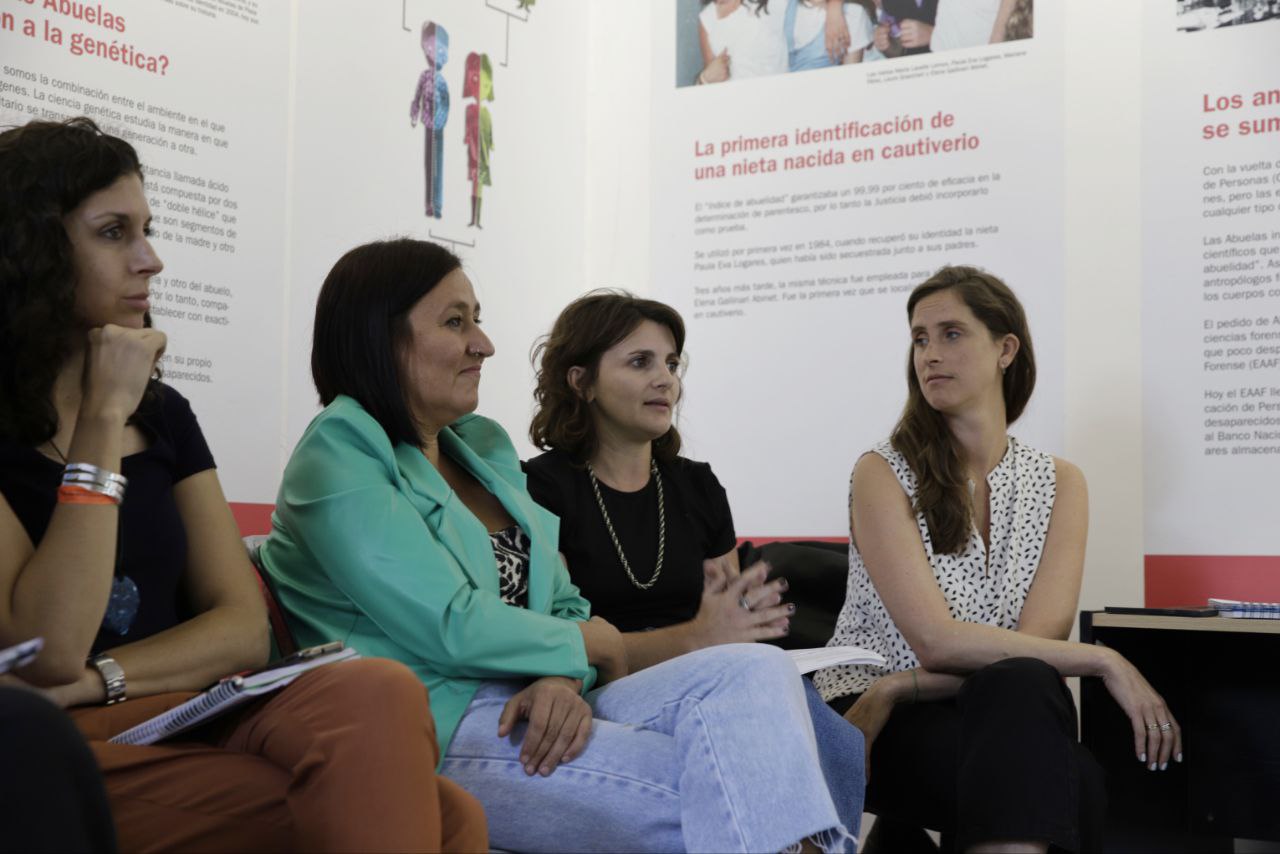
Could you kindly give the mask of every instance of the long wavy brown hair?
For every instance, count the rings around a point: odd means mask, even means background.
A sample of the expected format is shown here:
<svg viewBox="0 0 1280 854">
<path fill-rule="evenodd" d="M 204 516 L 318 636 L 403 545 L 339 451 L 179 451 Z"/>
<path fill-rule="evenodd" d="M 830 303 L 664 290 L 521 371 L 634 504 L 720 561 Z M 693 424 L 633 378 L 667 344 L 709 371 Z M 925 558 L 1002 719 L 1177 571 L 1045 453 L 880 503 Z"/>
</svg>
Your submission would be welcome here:
<svg viewBox="0 0 1280 854">
<path fill-rule="evenodd" d="M 605 352 L 626 338 L 645 320 L 652 320 L 672 332 L 677 355 L 683 354 L 685 331 L 683 319 L 675 309 L 663 303 L 637 297 L 625 291 L 600 289 L 578 298 L 562 311 L 549 334 L 537 343 L 532 353 L 536 374 L 535 400 L 537 407 L 530 426 L 530 439 L 538 448 L 564 451 L 576 463 L 582 464 L 590 460 L 597 448 L 598 438 L 591 405 L 568 381 L 569 370 L 574 367 L 585 368 L 582 388 L 588 388 L 597 380 L 600 361 Z M 666 434 L 653 441 L 653 453 L 659 460 L 668 461 L 677 457 L 682 443 L 674 423 Z"/>
<path fill-rule="evenodd" d="M 891 435 L 892 446 L 905 457 L 916 477 L 915 511 L 925 516 L 934 553 L 955 554 L 965 548 L 973 522 L 973 508 L 968 487 L 968 477 L 960 449 L 942 414 L 930 406 L 924 397 L 915 370 L 913 353 L 909 350 L 907 362 L 908 401 Z M 997 277 L 972 266 L 944 267 L 912 291 L 907 302 L 908 323 L 917 304 L 927 296 L 952 289 L 995 339 L 1012 333 L 1021 345 L 1002 377 L 1007 424 L 1012 424 L 1022 414 L 1035 386 L 1036 371 L 1033 347 L 1024 309 L 1012 290 Z"/>
</svg>

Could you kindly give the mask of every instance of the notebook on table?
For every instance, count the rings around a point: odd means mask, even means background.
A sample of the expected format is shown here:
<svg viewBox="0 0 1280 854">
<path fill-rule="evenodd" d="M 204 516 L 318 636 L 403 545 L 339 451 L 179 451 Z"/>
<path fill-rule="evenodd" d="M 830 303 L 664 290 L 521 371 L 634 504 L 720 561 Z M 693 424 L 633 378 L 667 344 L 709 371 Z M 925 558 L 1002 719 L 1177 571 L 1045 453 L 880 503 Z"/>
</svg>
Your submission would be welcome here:
<svg viewBox="0 0 1280 854">
<path fill-rule="evenodd" d="M 355 649 L 346 647 L 340 641 L 305 649 L 263 668 L 225 678 L 190 700 L 113 737 L 109 742 L 117 744 L 147 745 L 175 735 L 214 718 L 252 699 L 282 689 L 302 674 L 317 667 L 361 657 Z"/>
<path fill-rule="evenodd" d="M 1256 602 L 1209 598 L 1209 605 L 1217 609 L 1221 617 L 1255 619 L 1280 619 L 1280 602 Z"/>
</svg>

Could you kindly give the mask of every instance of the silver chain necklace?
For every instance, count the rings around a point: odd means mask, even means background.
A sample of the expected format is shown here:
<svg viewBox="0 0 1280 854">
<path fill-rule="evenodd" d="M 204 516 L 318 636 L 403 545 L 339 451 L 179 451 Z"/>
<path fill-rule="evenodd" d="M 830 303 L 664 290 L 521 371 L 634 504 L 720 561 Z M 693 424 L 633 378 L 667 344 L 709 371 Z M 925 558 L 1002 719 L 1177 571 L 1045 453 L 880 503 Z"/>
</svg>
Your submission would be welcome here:
<svg viewBox="0 0 1280 854">
<path fill-rule="evenodd" d="M 590 463 L 586 466 L 594 493 L 605 524 L 623 568 L 631 583 L 641 590 L 649 590 L 657 581 L 664 563 L 665 541 L 665 510 L 663 484 L 655 460 L 651 459 L 651 474 L 655 480 L 657 489 L 659 518 L 658 543 L 658 550 L 655 569 L 650 579 L 646 582 L 639 581 L 633 572 L 624 552 L 605 505 L 596 475 Z"/>
</svg>

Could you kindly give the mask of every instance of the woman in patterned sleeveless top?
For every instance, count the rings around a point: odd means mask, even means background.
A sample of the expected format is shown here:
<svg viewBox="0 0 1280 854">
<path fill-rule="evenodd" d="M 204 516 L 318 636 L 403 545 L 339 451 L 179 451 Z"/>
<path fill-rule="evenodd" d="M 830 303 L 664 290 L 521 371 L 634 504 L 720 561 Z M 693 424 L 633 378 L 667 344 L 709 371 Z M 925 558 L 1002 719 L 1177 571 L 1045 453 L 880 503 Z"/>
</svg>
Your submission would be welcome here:
<svg viewBox="0 0 1280 854">
<path fill-rule="evenodd" d="M 1021 415 L 1035 384 L 1034 356 L 1023 308 L 1004 282 L 972 267 L 944 268 L 914 290 L 908 300 L 911 346 L 908 364 L 908 402 L 890 440 L 860 458 L 852 475 L 849 590 L 831 644 L 856 644 L 883 653 L 887 668 L 829 668 L 816 680 L 825 697 L 863 731 L 869 748 L 868 810 L 954 835 L 957 848 L 998 844 L 1001 851 L 1097 850 L 1105 796 L 1098 766 L 1076 739 L 1076 713 L 1062 676 L 1100 677 L 1133 726 L 1135 758 L 1154 771 L 1181 759 L 1180 728 L 1162 699 L 1132 665 L 1111 649 L 1067 641 L 1078 601 L 1087 532 L 1087 496 L 1084 477 L 1076 466 L 1028 447 L 1007 435 L 1007 426 Z"/>
</svg>

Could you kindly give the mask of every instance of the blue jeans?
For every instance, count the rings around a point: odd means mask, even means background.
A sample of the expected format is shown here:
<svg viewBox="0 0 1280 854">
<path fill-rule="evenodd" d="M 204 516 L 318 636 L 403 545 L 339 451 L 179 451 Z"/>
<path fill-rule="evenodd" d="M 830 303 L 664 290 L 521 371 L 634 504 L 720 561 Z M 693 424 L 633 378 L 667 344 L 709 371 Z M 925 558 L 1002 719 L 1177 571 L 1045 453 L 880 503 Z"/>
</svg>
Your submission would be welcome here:
<svg viewBox="0 0 1280 854">
<path fill-rule="evenodd" d="M 824 851 L 852 850 L 853 844 L 823 778 L 801 678 L 785 652 L 766 644 L 735 644 L 707 648 L 655 665 L 588 694 L 595 718 L 591 738 L 585 752 L 547 777 L 525 775 L 519 760 L 520 727 L 507 739 L 497 739 L 498 719 L 507 700 L 524 686 L 519 681 L 489 682 L 481 686 L 460 723 L 439 770 L 483 802 L 488 818 L 491 844 L 497 848 L 522 851 L 779 851 L 812 837 Z"/>
<path fill-rule="evenodd" d="M 865 744 L 862 732 L 827 705 L 811 681 L 804 678 L 805 693 L 813 726 L 822 771 L 841 822 L 853 837 L 859 836 L 866 786 Z M 850 846 L 850 851 L 856 850 L 856 846 Z"/>
</svg>

